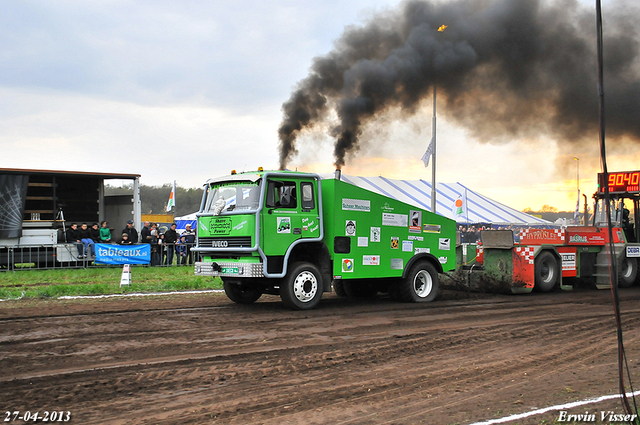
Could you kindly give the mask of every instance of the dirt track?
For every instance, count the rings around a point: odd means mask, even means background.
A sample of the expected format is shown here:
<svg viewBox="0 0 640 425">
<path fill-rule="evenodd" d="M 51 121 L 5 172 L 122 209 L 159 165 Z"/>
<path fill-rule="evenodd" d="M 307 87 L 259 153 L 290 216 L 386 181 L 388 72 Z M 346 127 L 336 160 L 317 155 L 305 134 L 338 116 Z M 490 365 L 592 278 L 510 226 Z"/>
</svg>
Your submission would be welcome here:
<svg viewBox="0 0 640 425">
<path fill-rule="evenodd" d="M 534 294 L 526 296 L 476 295 L 445 291 L 438 301 L 427 305 L 403 304 L 386 299 L 348 300 L 326 295 L 317 311 L 295 312 L 284 310 L 277 297 L 265 296 L 255 305 L 243 306 L 232 304 L 223 294 L 210 295 L 97 300 L 2 303 L 0 309 L 0 413 L 7 411 L 71 411 L 73 423 L 359 424 L 465 424 L 528 411 L 532 409 L 618 392 L 615 330 L 609 291 L 584 290 L 570 293 Z M 637 324 L 640 317 L 640 288 L 621 291 L 626 348 L 634 381 L 639 389 L 640 337 Z M 569 410 L 571 414 L 612 409 L 622 413 L 619 401 L 612 401 Z M 539 423 L 557 418 L 557 411 L 513 423 Z"/>
</svg>

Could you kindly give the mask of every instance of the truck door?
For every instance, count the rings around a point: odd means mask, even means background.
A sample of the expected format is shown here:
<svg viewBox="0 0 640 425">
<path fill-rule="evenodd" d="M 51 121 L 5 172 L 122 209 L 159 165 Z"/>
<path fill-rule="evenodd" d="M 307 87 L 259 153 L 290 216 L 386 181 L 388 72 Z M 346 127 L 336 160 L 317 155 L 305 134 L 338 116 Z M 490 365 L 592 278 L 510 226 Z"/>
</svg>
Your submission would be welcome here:
<svg viewBox="0 0 640 425">
<path fill-rule="evenodd" d="M 266 256 L 284 256 L 290 245 L 295 241 L 302 238 L 316 238 L 320 235 L 317 196 L 317 184 L 313 179 L 303 180 L 291 180 L 274 178 L 267 181 L 267 187 L 265 205 L 265 211 L 262 215 L 261 232 L 262 247 Z"/>
</svg>

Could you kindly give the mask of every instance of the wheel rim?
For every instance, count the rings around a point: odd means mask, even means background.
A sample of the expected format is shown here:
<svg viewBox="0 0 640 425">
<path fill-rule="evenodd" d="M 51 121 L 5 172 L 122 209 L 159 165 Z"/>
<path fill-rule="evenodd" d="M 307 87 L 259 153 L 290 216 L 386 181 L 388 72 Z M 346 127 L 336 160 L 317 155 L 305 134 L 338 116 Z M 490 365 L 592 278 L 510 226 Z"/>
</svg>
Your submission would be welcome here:
<svg viewBox="0 0 640 425">
<path fill-rule="evenodd" d="M 622 263 L 621 272 L 623 278 L 629 278 L 632 272 L 632 269 L 630 265 L 628 260 L 625 258 Z"/>
<path fill-rule="evenodd" d="M 311 301 L 317 293 L 318 289 L 318 283 L 316 277 L 313 273 L 306 271 L 302 271 L 296 278 L 293 285 L 293 290 L 295 295 L 298 300 L 304 303 Z"/>
<path fill-rule="evenodd" d="M 548 261 L 544 261 L 541 265 L 540 271 L 540 275 L 543 282 L 547 283 L 552 281 L 554 278 L 555 271 L 554 269 Z"/>
<path fill-rule="evenodd" d="M 425 270 L 420 270 L 416 275 L 414 279 L 414 283 L 413 287 L 415 292 L 418 297 L 423 298 L 427 297 L 431 292 L 433 287 L 433 283 L 431 275 Z"/>
</svg>

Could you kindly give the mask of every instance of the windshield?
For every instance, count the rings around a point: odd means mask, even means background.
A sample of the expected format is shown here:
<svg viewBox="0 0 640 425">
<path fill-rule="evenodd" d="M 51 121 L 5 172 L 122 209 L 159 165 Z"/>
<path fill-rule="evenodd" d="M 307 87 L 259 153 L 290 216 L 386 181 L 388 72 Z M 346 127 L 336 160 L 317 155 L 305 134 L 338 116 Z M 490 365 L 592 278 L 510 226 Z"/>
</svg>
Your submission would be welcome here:
<svg viewBox="0 0 640 425">
<path fill-rule="evenodd" d="M 629 211 L 622 201 L 615 199 L 611 199 L 610 202 L 611 219 L 613 227 L 620 227 L 623 222 L 629 222 Z M 599 200 L 596 206 L 595 219 L 594 225 L 600 227 L 607 227 L 606 205 L 603 200 Z"/>
<path fill-rule="evenodd" d="M 238 211 L 252 211 L 257 210 L 259 203 L 260 187 L 259 182 L 227 182 L 223 183 L 214 183 L 209 186 L 207 191 L 203 209 L 203 213 L 212 213 L 215 215 L 223 214 L 227 212 Z"/>
</svg>

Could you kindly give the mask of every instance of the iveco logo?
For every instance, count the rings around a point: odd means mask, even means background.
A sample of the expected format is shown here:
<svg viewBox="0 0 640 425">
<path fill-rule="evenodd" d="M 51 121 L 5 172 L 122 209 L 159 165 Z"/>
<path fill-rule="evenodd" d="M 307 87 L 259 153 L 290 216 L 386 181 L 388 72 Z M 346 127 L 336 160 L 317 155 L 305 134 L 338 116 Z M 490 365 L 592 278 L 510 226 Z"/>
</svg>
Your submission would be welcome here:
<svg viewBox="0 0 640 425">
<path fill-rule="evenodd" d="M 228 247 L 228 241 L 224 240 L 222 241 L 212 241 L 212 247 Z"/>
</svg>

